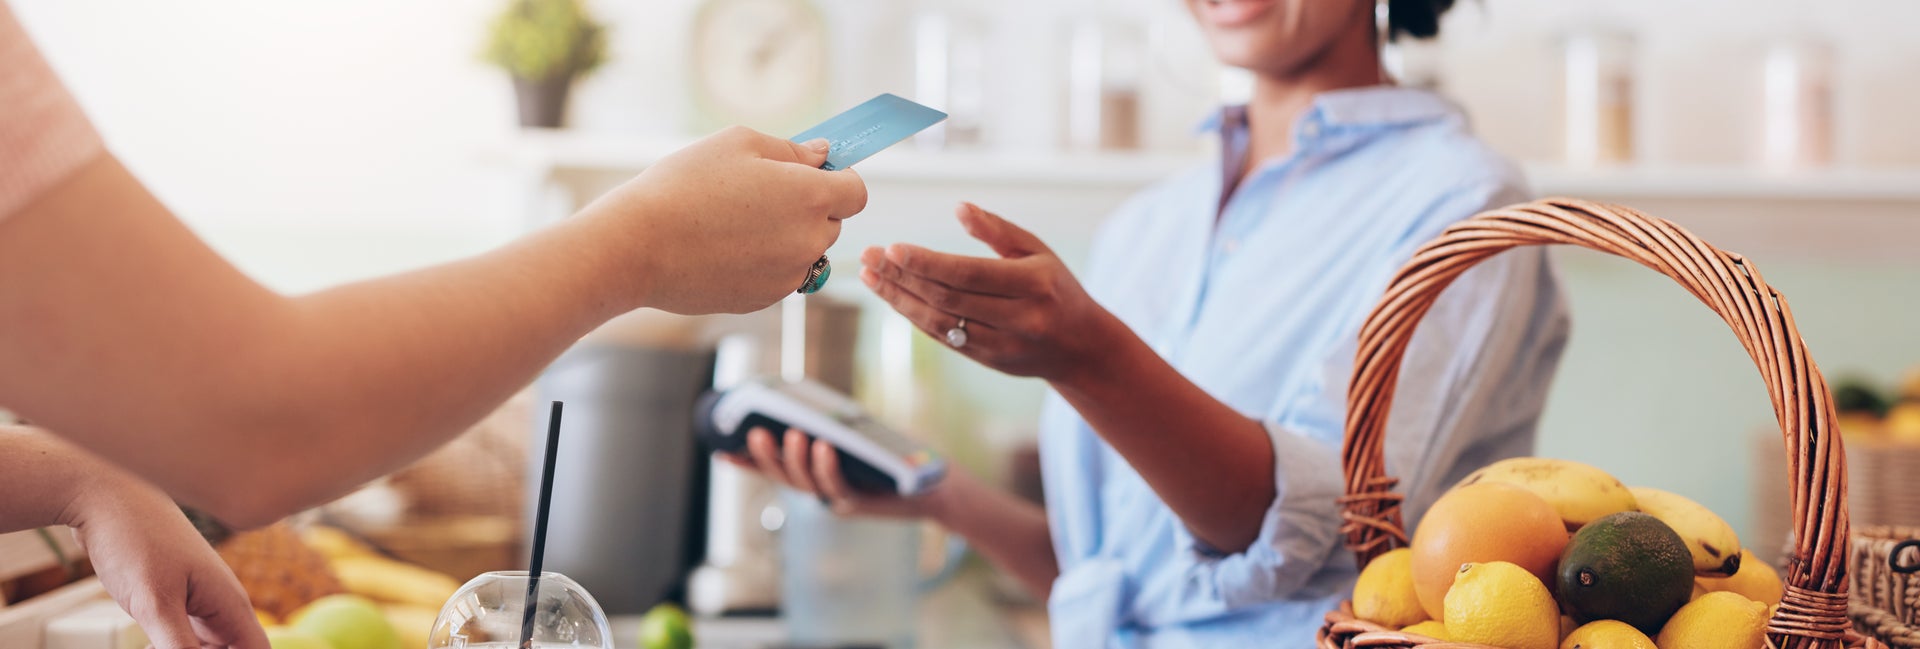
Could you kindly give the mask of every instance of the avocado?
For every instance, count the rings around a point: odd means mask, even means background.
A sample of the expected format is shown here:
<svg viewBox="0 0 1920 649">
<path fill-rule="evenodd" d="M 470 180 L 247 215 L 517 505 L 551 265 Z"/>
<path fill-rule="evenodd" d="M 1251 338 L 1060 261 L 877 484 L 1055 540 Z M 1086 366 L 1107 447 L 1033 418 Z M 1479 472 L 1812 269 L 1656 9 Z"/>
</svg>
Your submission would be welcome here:
<svg viewBox="0 0 1920 649">
<path fill-rule="evenodd" d="M 1657 633 L 1669 618 L 1689 600 L 1694 584 L 1694 572 L 1689 547 L 1675 531 L 1653 516 L 1639 512 L 1620 512 L 1597 519 L 1578 530 L 1565 548 L 1557 570 L 1556 593 L 1560 602 L 1580 624 L 1603 619 L 1619 620 L 1651 636 Z"/>
<path fill-rule="evenodd" d="M 1869 383 L 1857 377 L 1843 377 L 1838 381 L 1833 389 L 1835 408 L 1839 413 L 1860 413 L 1869 414 L 1875 417 L 1885 417 L 1892 406 L 1892 401 L 1878 391 Z"/>
</svg>

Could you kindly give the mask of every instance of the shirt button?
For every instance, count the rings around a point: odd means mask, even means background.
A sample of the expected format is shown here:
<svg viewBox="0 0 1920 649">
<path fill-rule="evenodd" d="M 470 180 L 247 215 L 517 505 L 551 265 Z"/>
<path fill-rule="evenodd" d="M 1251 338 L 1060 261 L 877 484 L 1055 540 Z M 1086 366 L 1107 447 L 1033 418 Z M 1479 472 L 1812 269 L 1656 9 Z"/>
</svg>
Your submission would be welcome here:
<svg viewBox="0 0 1920 649">
<path fill-rule="evenodd" d="M 1238 251 L 1241 244 L 1238 239 L 1227 239 L 1222 243 L 1221 248 L 1222 254 L 1232 254 Z"/>
<path fill-rule="evenodd" d="M 1302 125 L 1301 131 L 1303 138 L 1313 138 L 1318 136 L 1320 129 L 1318 122 L 1309 121 Z"/>
</svg>

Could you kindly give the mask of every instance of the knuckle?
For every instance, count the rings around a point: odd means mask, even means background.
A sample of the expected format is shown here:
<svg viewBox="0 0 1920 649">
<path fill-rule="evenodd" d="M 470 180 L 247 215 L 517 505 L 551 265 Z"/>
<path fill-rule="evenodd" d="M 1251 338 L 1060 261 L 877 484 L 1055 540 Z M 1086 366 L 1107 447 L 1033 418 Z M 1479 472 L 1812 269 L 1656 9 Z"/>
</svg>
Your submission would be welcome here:
<svg viewBox="0 0 1920 649">
<path fill-rule="evenodd" d="M 943 311 L 950 311 L 959 305 L 960 300 L 955 292 L 931 283 L 923 283 L 923 291 L 927 302 L 932 306 Z"/>
</svg>

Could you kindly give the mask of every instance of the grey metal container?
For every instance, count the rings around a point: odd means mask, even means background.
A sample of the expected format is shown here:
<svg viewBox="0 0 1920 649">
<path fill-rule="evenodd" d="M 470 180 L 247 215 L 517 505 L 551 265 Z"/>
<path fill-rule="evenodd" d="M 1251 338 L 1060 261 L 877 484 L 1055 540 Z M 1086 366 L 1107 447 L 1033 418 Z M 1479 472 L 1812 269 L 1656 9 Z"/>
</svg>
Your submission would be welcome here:
<svg viewBox="0 0 1920 649">
<path fill-rule="evenodd" d="M 637 614 L 670 597 L 676 600 L 703 544 L 707 461 L 692 435 L 693 402 L 711 383 L 715 357 L 710 349 L 668 349 L 599 343 L 587 340 L 560 358 L 540 378 L 535 388 L 540 401 L 561 400 L 566 404 L 554 479 L 545 562 L 546 569 L 563 573 L 586 587 L 611 615 Z M 530 476 L 538 476 L 544 449 L 546 407 L 536 407 L 537 419 L 531 427 Z M 537 500 L 537 479 L 529 479 L 528 512 Z"/>
</svg>

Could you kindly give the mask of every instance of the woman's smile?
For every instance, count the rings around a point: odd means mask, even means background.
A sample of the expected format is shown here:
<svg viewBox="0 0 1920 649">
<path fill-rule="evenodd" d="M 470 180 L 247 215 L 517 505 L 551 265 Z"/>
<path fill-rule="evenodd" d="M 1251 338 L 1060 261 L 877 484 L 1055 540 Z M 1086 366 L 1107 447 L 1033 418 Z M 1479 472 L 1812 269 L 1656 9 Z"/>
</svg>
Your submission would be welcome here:
<svg viewBox="0 0 1920 649">
<path fill-rule="evenodd" d="M 1205 22 L 1217 27 L 1227 28 L 1243 26 L 1253 22 L 1277 5 L 1277 0 L 1202 0 L 1198 13 Z"/>
</svg>

